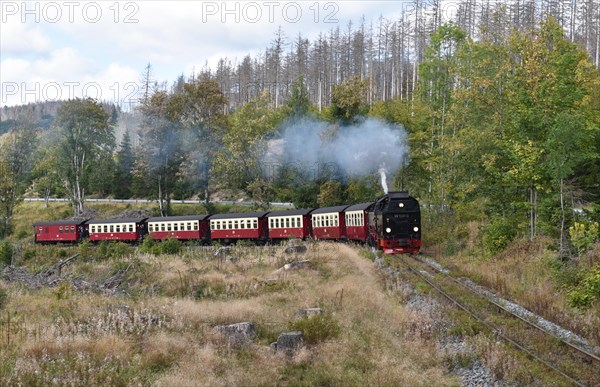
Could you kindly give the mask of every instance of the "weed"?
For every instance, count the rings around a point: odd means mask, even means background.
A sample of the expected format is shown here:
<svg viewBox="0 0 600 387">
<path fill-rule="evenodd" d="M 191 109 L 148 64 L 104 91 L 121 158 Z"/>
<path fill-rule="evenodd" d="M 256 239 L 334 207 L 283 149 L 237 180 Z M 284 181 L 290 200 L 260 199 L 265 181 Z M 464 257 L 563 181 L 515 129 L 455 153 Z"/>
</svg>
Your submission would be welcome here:
<svg viewBox="0 0 600 387">
<path fill-rule="evenodd" d="M 14 248 L 12 244 L 9 240 L 4 240 L 0 242 L 0 265 L 10 265 L 12 262 L 14 252 Z"/>
<path fill-rule="evenodd" d="M 8 303 L 9 299 L 7 290 L 1 287 L 0 288 L 0 310 L 1 312 Z"/>
<path fill-rule="evenodd" d="M 304 317 L 296 320 L 289 324 L 289 329 L 295 331 L 299 331 L 303 332 L 306 343 L 310 345 L 313 345 L 331 338 L 334 338 L 338 336 L 341 330 L 339 324 L 335 318 L 331 313 L 325 313 L 325 314 L 308 317 Z"/>
</svg>

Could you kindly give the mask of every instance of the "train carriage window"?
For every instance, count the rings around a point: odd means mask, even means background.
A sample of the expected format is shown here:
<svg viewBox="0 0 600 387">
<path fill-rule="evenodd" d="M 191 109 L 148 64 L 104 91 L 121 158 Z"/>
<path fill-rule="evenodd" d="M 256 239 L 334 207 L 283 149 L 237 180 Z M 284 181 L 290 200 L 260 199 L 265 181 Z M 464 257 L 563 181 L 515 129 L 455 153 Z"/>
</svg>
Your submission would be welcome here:
<svg viewBox="0 0 600 387">
<path fill-rule="evenodd" d="M 163 232 L 165 231 L 165 223 L 160 223 L 160 231 Z"/>
<path fill-rule="evenodd" d="M 178 223 L 174 223 L 173 226 L 173 231 L 179 231 Z"/>
<path fill-rule="evenodd" d="M 39 234 L 42 234 L 43 230 L 43 227 L 39 227 Z"/>
<path fill-rule="evenodd" d="M 179 230 L 181 231 L 185 231 L 186 227 L 185 229 L 185 223 L 180 223 L 179 226 Z"/>
<path fill-rule="evenodd" d="M 171 223 L 167 223 L 166 225 L 167 229 L 166 230 L 168 231 L 172 231 L 172 225 Z"/>
<path fill-rule="evenodd" d="M 91 233 L 95 233 L 95 226 L 93 225 L 90 226 L 90 231 Z"/>
<path fill-rule="evenodd" d="M 59 233 L 62 233 L 63 231 L 63 229 L 61 225 L 59 228 Z"/>
<path fill-rule="evenodd" d="M 109 232 L 112 232 L 110 233 L 114 232 L 114 225 L 109 225 Z"/>
<path fill-rule="evenodd" d="M 235 220 L 234 223 L 234 229 L 239 229 L 239 224 L 238 220 Z"/>
<path fill-rule="evenodd" d="M 108 232 L 108 225 L 104 225 L 102 226 L 103 230 L 104 233 Z"/>
<path fill-rule="evenodd" d="M 199 228 L 199 221 L 195 221 L 194 223 L 193 221 L 193 230 L 197 231 Z"/>
<path fill-rule="evenodd" d="M 254 229 L 258 229 L 258 219 L 253 219 L 252 224 L 253 222 L 253 227 Z"/>
<path fill-rule="evenodd" d="M 129 232 L 134 232 L 134 226 L 135 225 L 131 224 L 129 226 Z"/>
</svg>

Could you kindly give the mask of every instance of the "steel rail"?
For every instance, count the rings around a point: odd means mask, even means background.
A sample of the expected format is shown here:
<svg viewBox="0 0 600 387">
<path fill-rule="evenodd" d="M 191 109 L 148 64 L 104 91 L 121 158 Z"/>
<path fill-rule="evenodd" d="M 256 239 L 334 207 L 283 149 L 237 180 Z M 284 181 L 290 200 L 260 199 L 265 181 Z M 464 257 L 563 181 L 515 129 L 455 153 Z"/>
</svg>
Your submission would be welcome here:
<svg viewBox="0 0 600 387">
<path fill-rule="evenodd" d="M 459 302 L 438 286 L 428 279 L 428 278 L 402 259 L 400 260 L 403 264 L 427 283 L 459 308 L 484 325 L 497 335 L 517 348 L 567 379 L 578 386 L 585 387 L 585 385 L 568 375 L 531 351 L 509 337 L 503 334 L 501 330 L 485 321 L 474 312 Z"/>
<path fill-rule="evenodd" d="M 600 362 L 600 358 L 599 356 L 556 335 L 533 322 L 528 320 L 521 316 L 513 312 L 489 297 L 483 296 L 492 304 L 519 319 L 527 324 L 560 341 L 575 350 L 589 357 L 598 362 Z M 434 266 L 414 256 L 412 258 L 430 267 L 437 272 L 442 274 L 454 282 L 471 292 L 475 292 L 471 288 L 454 277 L 440 270 Z"/>
</svg>

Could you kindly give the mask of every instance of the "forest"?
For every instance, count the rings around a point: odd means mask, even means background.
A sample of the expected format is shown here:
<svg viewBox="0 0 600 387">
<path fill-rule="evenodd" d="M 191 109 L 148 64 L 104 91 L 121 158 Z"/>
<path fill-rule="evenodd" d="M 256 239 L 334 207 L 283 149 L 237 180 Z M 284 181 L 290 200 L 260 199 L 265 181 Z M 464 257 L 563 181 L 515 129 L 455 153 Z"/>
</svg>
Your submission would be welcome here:
<svg viewBox="0 0 600 387">
<path fill-rule="evenodd" d="M 281 144 L 291 132 L 319 127 L 323 145 L 355 135 L 373 153 L 390 143 L 378 132 L 393 131 L 399 154 L 385 154 L 395 161 L 385 164 L 391 190 L 406 190 L 421 201 L 430 225 L 441 225 L 437 239 L 464 233 L 467 222 L 481 223 L 483 243 L 491 253 L 503 250 L 511 240 L 546 235 L 557 241 L 557 250 L 567 258 L 599 239 L 600 212 L 600 5 L 593 1 L 566 2 L 517 0 L 508 2 L 462 1 L 454 22 L 440 23 L 438 2 L 417 1 L 412 12 L 407 12 L 398 20 L 359 21 L 327 32 L 312 41 L 300 36 L 289 41 L 281 27 L 265 51 L 237 62 L 224 57 L 216 68 L 204 68 L 192 74 L 180 76 L 172 85 L 154 78 L 151 63 L 139 73 L 140 97 L 128 108 L 110 102 L 81 99 L 3 108 L 0 137 L 0 236 L 10 235 L 12 213 L 23 197 L 70 197 L 75 217 L 83 212 L 85 197 L 148 198 L 157 200 L 162 216 L 171 213 L 170 200 L 193 198 L 203 202 L 210 213 L 213 198 L 248 198 L 264 209 L 273 201 L 290 201 L 300 208 L 369 201 L 382 194 L 378 165 L 356 173 L 321 153 L 308 161 L 286 156 Z"/>
</svg>

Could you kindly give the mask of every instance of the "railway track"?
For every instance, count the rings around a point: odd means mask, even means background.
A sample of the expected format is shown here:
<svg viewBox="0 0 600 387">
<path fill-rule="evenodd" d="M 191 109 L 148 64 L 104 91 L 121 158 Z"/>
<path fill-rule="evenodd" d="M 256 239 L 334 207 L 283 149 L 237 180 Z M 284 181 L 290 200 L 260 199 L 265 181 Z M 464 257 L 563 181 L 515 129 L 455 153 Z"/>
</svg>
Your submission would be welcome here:
<svg viewBox="0 0 600 387">
<path fill-rule="evenodd" d="M 495 335 L 523 353 L 529 358 L 546 368 L 555 375 L 554 384 L 561 385 L 594 386 L 600 386 L 600 356 L 594 350 L 593 346 L 587 346 L 583 343 L 574 343 L 517 313 L 502 302 L 478 291 L 469 283 L 454 277 L 438 265 L 423 260 L 414 256 L 405 256 L 396 261 L 399 269 L 404 269 L 429 285 L 458 308 L 466 313 L 481 324 Z"/>
</svg>

